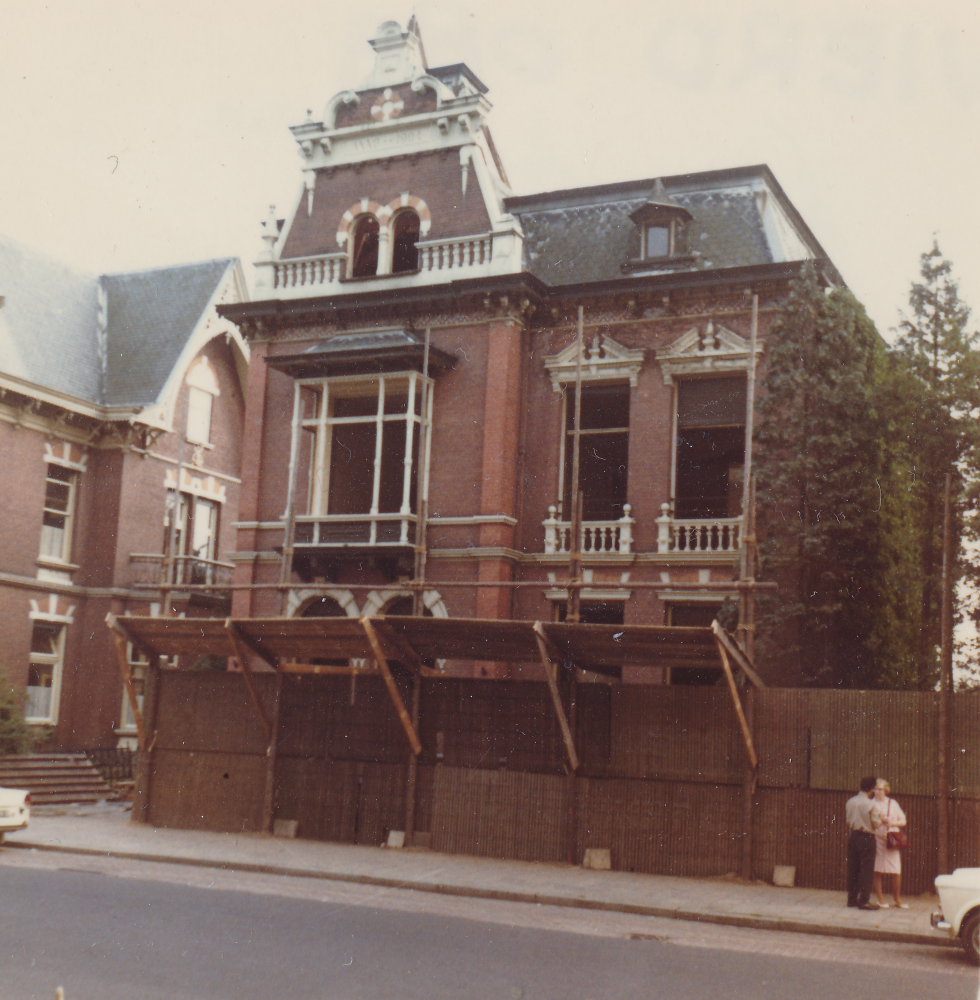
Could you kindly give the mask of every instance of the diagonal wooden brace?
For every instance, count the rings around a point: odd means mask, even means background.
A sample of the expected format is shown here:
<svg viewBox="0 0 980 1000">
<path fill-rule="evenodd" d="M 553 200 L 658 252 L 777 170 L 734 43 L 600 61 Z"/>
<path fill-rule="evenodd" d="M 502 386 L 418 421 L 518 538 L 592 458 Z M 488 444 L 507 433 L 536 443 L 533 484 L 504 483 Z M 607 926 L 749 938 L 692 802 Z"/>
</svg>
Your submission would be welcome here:
<svg viewBox="0 0 980 1000">
<path fill-rule="evenodd" d="M 231 644 L 240 663 L 243 677 L 251 700 L 259 717 L 267 742 L 272 741 L 273 731 L 272 723 L 267 715 L 253 681 L 248 651 L 233 620 L 229 617 L 225 622 L 225 627 Z"/>
<path fill-rule="evenodd" d="M 758 760 L 754 747 L 751 733 L 744 713 L 725 646 L 716 632 L 715 638 L 730 692 L 745 744 L 749 761 L 754 771 L 758 768 Z"/>
<path fill-rule="evenodd" d="M 765 683 L 754 669 L 752 664 L 745 652 L 740 648 L 730 635 L 717 621 L 713 621 L 711 627 L 717 642 L 723 646 L 739 668 L 743 671 L 751 683 L 757 688 L 766 688 Z"/>
<path fill-rule="evenodd" d="M 553 648 L 551 641 L 547 635 L 541 622 L 535 622 L 533 627 L 541 661 L 544 669 L 553 704 L 565 744 L 568 757 L 572 772 L 577 772 L 580 762 L 575 748 L 574 741 L 561 699 L 557 684 L 557 667 L 549 654 Z"/>
<path fill-rule="evenodd" d="M 129 703 L 136 724 L 138 745 L 140 752 L 145 748 L 145 730 L 142 714 L 132 680 L 132 674 L 126 647 L 128 638 L 117 625 L 116 616 L 110 614 L 106 617 L 107 623 L 112 630 L 112 636 L 116 651 L 118 663 Z"/>
<path fill-rule="evenodd" d="M 373 626 L 370 617 L 364 616 L 360 621 L 388 690 L 414 754 L 420 755 L 423 748 L 390 670 L 387 657 L 377 633 Z"/>
</svg>

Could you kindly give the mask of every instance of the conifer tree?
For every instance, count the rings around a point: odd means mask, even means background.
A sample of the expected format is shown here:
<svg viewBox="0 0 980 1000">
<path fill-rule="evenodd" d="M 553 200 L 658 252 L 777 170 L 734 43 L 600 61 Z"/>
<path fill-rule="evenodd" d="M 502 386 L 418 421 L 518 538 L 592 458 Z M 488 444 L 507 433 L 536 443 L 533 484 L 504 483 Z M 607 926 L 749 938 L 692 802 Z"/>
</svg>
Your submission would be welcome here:
<svg viewBox="0 0 980 1000">
<path fill-rule="evenodd" d="M 913 537 L 908 540 L 919 549 L 921 564 L 921 595 L 917 613 L 918 686 L 926 690 L 935 686 L 940 638 L 943 511 L 944 484 L 947 470 L 954 474 L 954 500 L 976 499 L 980 445 L 977 417 L 980 406 L 980 334 L 966 330 L 971 309 L 960 299 L 958 285 L 952 275 L 952 266 L 934 241 L 932 249 L 921 256 L 920 281 L 911 285 L 909 315 L 902 316 L 896 350 L 906 366 L 908 418 L 907 444 L 910 466 L 910 493 L 917 506 Z M 964 571 L 961 543 L 965 526 L 962 501 L 954 506 L 953 528 L 956 580 Z M 977 535 L 977 524 L 969 525 L 972 535 Z M 970 571 L 974 578 L 980 575 L 976 566 Z"/>
</svg>

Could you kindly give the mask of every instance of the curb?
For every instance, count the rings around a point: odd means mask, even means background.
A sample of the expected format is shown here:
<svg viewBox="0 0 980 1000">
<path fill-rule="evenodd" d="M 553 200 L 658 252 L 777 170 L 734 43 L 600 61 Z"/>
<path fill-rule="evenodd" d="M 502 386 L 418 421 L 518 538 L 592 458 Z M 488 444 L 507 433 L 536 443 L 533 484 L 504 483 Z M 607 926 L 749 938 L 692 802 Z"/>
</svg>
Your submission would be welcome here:
<svg viewBox="0 0 980 1000">
<path fill-rule="evenodd" d="M 3 846 L 61 853 L 180 865 L 302 878 L 311 878 L 454 896 L 612 912 L 763 930 L 803 933 L 820 936 L 956 948 L 958 943 L 948 937 L 877 929 L 817 924 L 801 921 L 732 914 L 721 914 L 574 897 L 479 888 L 462 885 L 426 882 L 367 875 L 257 864 L 95 849 L 6 840 Z"/>
</svg>

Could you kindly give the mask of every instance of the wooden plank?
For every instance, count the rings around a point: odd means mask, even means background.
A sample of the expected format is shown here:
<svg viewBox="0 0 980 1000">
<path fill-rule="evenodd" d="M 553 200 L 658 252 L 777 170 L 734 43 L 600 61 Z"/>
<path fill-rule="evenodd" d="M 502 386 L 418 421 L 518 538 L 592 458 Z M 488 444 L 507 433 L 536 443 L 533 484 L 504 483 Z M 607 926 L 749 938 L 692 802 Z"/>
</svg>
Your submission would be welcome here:
<svg viewBox="0 0 980 1000">
<path fill-rule="evenodd" d="M 345 665 L 334 665 L 293 662 L 280 663 L 279 672 L 285 674 L 357 676 L 355 675 L 381 675 L 380 669 L 372 667 L 360 667 Z"/>
<path fill-rule="evenodd" d="M 727 632 L 718 622 L 714 621 L 711 626 L 711 630 L 715 637 L 724 647 L 727 652 L 756 688 L 766 688 L 766 684 L 753 668 L 752 664 L 748 657 Z"/>
<path fill-rule="evenodd" d="M 360 623 L 372 649 L 390 695 L 409 741 L 415 754 L 420 754 L 422 749 L 419 738 L 413 725 L 389 668 L 386 656 L 369 616 L 360 619 Z"/>
<path fill-rule="evenodd" d="M 754 748 L 751 734 L 741 703 L 725 647 L 718 638 L 718 648 L 729 689 L 733 700 L 736 713 L 746 746 L 748 757 L 754 771 L 758 766 L 758 759 Z"/>
<path fill-rule="evenodd" d="M 107 621 L 112 629 L 112 636 L 116 651 L 118 663 L 129 703 L 133 714 L 137 730 L 138 747 L 139 751 L 143 751 L 145 747 L 145 732 L 142 714 L 132 681 L 132 675 L 126 647 L 127 641 L 123 632 L 115 627 L 115 615 L 107 615 Z"/>
<path fill-rule="evenodd" d="M 136 647 L 142 650 L 150 659 L 151 665 L 158 665 L 161 654 L 140 636 L 135 634 L 132 629 L 126 627 L 122 622 L 119 617 L 109 612 L 105 620 L 108 627 L 120 633 Z"/>
<path fill-rule="evenodd" d="M 540 659 L 544 669 L 555 712 L 558 719 L 572 771 L 576 772 L 579 767 L 579 761 L 570 727 L 563 708 L 557 685 L 557 668 L 549 655 L 550 641 L 541 622 L 535 622 L 533 628 L 539 651 Z"/>
<path fill-rule="evenodd" d="M 230 641 L 241 666 L 242 673 L 250 698 L 258 714 L 267 739 L 271 741 L 272 737 L 272 724 L 267 715 L 252 681 L 252 672 L 249 663 L 249 657 L 233 622 L 230 618 L 225 620 L 225 627 Z"/>
</svg>

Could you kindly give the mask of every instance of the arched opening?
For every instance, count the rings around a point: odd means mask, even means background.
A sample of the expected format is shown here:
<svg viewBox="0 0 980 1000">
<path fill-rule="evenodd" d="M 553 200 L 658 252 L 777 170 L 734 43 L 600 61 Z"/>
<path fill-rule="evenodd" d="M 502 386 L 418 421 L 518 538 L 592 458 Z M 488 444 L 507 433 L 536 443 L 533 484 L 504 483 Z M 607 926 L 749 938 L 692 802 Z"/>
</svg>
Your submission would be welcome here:
<svg viewBox="0 0 980 1000">
<path fill-rule="evenodd" d="M 372 276 L 377 275 L 379 255 L 379 240 L 380 228 L 377 219 L 370 215 L 365 215 L 356 221 L 353 228 L 351 267 L 351 278 Z"/>
<path fill-rule="evenodd" d="M 398 616 L 412 616 L 413 612 L 413 598 L 409 596 L 400 596 L 393 599 L 386 603 L 382 610 L 385 615 Z M 427 607 L 423 607 L 423 617 L 433 617 L 433 612 Z"/>
<path fill-rule="evenodd" d="M 347 613 L 337 600 L 328 596 L 321 596 L 312 600 L 301 613 L 301 617 L 308 618 L 348 618 Z M 310 659 L 314 665 L 347 666 L 349 661 L 343 658 L 323 658 L 318 657 Z"/>
<path fill-rule="evenodd" d="M 392 273 L 400 273 L 418 270 L 418 250 L 416 245 L 419 239 L 421 226 L 419 216 L 413 211 L 407 210 L 398 213 L 395 217 L 392 230 L 393 239 L 392 256 Z"/>
</svg>

